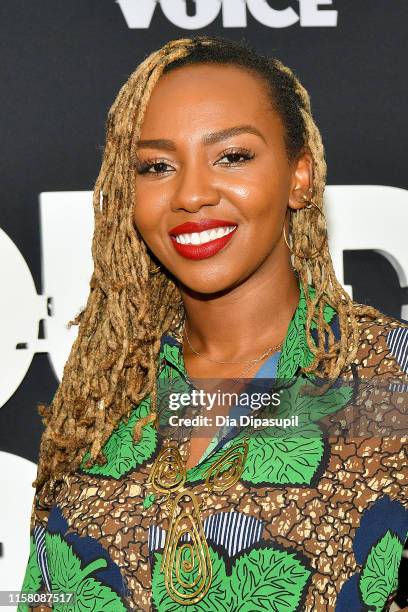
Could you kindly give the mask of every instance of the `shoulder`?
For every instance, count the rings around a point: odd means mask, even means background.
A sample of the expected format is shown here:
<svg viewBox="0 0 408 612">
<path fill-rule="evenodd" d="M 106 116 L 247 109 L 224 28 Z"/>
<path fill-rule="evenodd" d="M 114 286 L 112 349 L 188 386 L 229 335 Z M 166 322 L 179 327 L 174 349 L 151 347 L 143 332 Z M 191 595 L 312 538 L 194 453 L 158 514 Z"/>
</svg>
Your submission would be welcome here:
<svg viewBox="0 0 408 612">
<path fill-rule="evenodd" d="M 357 320 L 359 343 L 356 357 L 354 361 L 358 368 L 360 376 L 366 378 L 390 374 L 400 377 L 408 374 L 408 321 L 392 317 L 379 312 L 375 318 L 359 315 Z"/>
</svg>

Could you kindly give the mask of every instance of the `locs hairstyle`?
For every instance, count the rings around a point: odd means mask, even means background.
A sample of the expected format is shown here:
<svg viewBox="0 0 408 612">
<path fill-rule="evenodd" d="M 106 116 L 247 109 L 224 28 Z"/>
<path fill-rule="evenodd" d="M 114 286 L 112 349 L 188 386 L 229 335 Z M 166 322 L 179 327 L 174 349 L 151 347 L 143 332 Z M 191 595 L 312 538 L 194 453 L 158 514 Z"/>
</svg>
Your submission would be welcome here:
<svg viewBox="0 0 408 612">
<path fill-rule="evenodd" d="M 152 90 L 162 74 L 186 65 L 206 63 L 237 66 L 262 79 L 267 88 L 273 108 L 281 115 L 285 128 L 288 160 L 293 160 L 307 146 L 313 157 L 313 200 L 322 210 L 326 171 L 322 139 L 312 117 L 309 95 L 291 70 L 278 60 L 260 55 L 246 43 L 232 41 L 217 37 L 197 36 L 171 41 L 147 57 L 130 76 L 119 92 L 109 111 L 106 126 L 106 141 L 101 169 L 94 188 L 94 232 L 92 246 L 94 267 L 87 304 L 68 325 L 79 325 L 78 333 L 65 366 L 61 382 L 50 405 L 38 404 L 45 428 L 41 442 L 37 477 L 33 484 L 37 490 L 46 483 L 49 488 L 63 475 L 78 468 L 88 452 L 85 467 L 106 463 L 103 446 L 121 419 L 127 422 L 133 407 L 150 394 L 150 412 L 136 422 L 133 434 L 135 442 L 140 440 L 142 429 L 157 418 L 157 396 L 156 379 L 161 335 L 169 331 L 181 340 L 184 311 L 176 280 L 155 259 L 133 224 L 133 209 L 135 201 L 135 172 L 132 152 L 139 136 L 144 115 Z M 320 373 L 333 379 L 355 359 L 358 343 L 358 316 L 374 318 L 380 314 L 373 308 L 353 303 L 336 278 L 326 240 L 318 256 L 312 258 L 292 256 L 292 264 L 304 289 L 307 305 L 306 339 L 314 360 L 304 371 Z M 296 253 L 306 255 L 318 249 L 325 237 L 324 217 L 313 208 L 291 212 L 289 238 Z M 336 340 L 323 315 L 326 304 L 336 309 L 339 317 L 340 338 Z M 312 320 L 317 327 L 318 341 L 315 346 L 310 333 Z M 309 292 L 309 283 L 316 289 L 314 295 Z"/>
</svg>

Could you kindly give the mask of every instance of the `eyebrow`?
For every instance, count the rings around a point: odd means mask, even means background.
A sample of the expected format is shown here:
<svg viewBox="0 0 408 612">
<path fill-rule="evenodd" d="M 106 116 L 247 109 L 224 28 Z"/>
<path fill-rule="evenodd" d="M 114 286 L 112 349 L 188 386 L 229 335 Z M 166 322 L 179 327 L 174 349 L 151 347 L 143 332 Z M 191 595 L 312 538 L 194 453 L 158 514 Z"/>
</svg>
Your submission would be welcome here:
<svg viewBox="0 0 408 612">
<path fill-rule="evenodd" d="M 251 133 L 257 135 L 266 143 L 265 139 L 261 132 L 255 127 L 251 125 L 241 125 L 206 134 L 202 139 L 202 144 L 207 145 L 211 145 L 237 135 L 244 133 Z M 147 140 L 141 140 L 137 141 L 136 146 L 137 149 L 142 148 L 155 148 L 173 151 L 176 150 L 175 144 L 172 140 L 164 139 L 151 139 Z"/>
</svg>

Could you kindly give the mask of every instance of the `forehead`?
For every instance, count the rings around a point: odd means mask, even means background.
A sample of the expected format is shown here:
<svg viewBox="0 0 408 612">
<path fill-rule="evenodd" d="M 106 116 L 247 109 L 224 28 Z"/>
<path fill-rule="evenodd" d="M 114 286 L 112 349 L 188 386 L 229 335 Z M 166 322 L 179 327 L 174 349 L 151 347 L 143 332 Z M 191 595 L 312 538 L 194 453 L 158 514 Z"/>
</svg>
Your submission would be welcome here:
<svg viewBox="0 0 408 612">
<path fill-rule="evenodd" d="M 240 67 L 225 65 L 198 64 L 179 67 L 161 76 L 154 88 L 147 106 L 142 128 L 142 132 L 155 132 L 167 125 L 167 129 L 188 126 L 192 129 L 201 125 L 227 124 L 255 122 L 260 126 L 273 123 L 280 124 L 280 119 L 273 107 L 266 84 L 261 77 Z"/>
</svg>

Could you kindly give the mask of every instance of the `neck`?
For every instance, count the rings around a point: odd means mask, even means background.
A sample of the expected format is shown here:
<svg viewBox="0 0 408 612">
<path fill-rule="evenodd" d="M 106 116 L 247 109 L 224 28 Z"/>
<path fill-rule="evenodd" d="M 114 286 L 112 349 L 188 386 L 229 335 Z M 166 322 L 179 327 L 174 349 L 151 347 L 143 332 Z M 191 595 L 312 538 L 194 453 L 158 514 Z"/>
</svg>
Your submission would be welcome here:
<svg viewBox="0 0 408 612">
<path fill-rule="evenodd" d="M 266 273 L 260 270 L 242 283 L 227 291 L 211 295 L 198 294 L 186 288 L 180 288 L 186 314 L 186 325 L 190 342 L 194 349 L 211 359 L 218 360 L 250 359 L 269 347 L 278 345 L 285 337 L 288 326 L 299 302 L 299 288 L 297 279 L 292 269 L 288 268 Z"/>
</svg>

